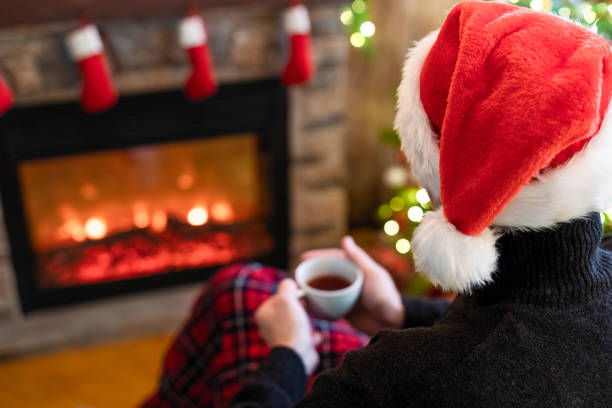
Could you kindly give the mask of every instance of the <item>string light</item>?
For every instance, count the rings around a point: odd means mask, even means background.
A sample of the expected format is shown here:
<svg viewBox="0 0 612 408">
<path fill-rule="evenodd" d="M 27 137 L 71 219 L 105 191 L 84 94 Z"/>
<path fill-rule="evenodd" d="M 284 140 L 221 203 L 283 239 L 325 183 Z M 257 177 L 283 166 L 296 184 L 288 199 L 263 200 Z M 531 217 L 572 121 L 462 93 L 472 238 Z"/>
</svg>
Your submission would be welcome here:
<svg viewBox="0 0 612 408">
<path fill-rule="evenodd" d="M 583 16 L 585 20 L 588 24 L 590 24 L 594 23 L 597 17 L 597 14 L 592 10 L 586 10 L 583 14 Z"/>
<path fill-rule="evenodd" d="M 390 201 L 389 205 L 392 210 L 396 212 L 397 212 L 401 211 L 404 207 L 404 201 L 402 198 L 398 197 L 393 197 Z"/>
<path fill-rule="evenodd" d="M 424 212 L 422 208 L 417 206 L 412 206 L 408 211 L 408 218 L 412 221 L 417 223 L 422 221 L 424 214 Z"/>
<path fill-rule="evenodd" d="M 416 194 L 416 199 L 421 205 L 425 205 L 429 203 L 430 202 L 430 198 L 425 188 L 422 189 L 418 190 Z"/>
<path fill-rule="evenodd" d="M 571 10 L 567 7 L 561 7 L 558 12 L 559 16 L 563 17 L 564 18 L 569 19 L 571 15 Z"/>
<path fill-rule="evenodd" d="M 391 208 L 388 204 L 384 204 L 379 207 L 378 212 L 378 216 L 383 220 L 385 220 L 391 217 L 393 212 Z"/>
<path fill-rule="evenodd" d="M 360 32 L 366 37 L 372 37 L 375 33 L 375 26 L 371 21 L 367 21 L 363 23 L 362 23 L 360 27 Z"/>
<path fill-rule="evenodd" d="M 400 228 L 398 223 L 394 220 L 390 220 L 385 223 L 383 228 L 384 228 L 385 233 L 390 236 L 394 236 L 398 233 Z"/>
<path fill-rule="evenodd" d="M 366 39 L 364 35 L 359 32 L 356 32 L 351 35 L 350 40 L 351 45 L 357 48 L 361 48 L 365 45 Z"/>
<path fill-rule="evenodd" d="M 361 0 L 355 0 L 352 4 L 352 6 L 351 7 L 354 12 L 358 14 L 364 13 L 366 9 L 366 5 L 365 1 Z"/>
<path fill-rule="evenodd" d="M 345 25 L 350 25 L 354 21 L 353 12 L 349 9 L 345 9 L 340 15 L 340 21 Z"/>
<path fill-rule="evenodd" d="M 537 11 L 541 11 L 543 8 L 543 0 L 532 0 L 529 7 Z"/>
<path fill-rule="evenodd" d="M 406 254 L 410 251 L 411 247 L 410 243 L 407 239 L 403 238 L 397 241 L 395 245 L 397 251 L 401 254 Z"/>
<path fill-rule="evenodd" d="M 560 17 L 567 20 L 571 19 L 584 26 L 591 31 L 604 37 L 612 42 L 612 5 L 610 1 L 605 2 L 601 1 L 597 2 L 581 0 L 505 0 L 509 3 L 539 11 L 551 11 Z M 487 0 L 491 2 L 496 0 Z"/>
</svg>

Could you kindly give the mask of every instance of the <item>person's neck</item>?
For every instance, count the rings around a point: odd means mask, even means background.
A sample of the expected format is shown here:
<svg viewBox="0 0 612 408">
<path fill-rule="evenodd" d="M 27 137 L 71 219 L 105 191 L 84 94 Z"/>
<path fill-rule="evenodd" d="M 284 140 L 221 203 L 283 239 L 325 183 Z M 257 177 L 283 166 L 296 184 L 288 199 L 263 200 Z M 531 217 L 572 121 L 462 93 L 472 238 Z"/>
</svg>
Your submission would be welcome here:
<svg viewBox="0 0 612 408">
<path fill-rule="evenodd" d="M 612 254 L 600 248 L 603 231 L 599 213 L 591 213 L 586 217 L 559 224 L 553 228 L 539 231 L 519 232 L 506 232 L 498 241 L 497 246 L 499 254 L 497 271 L 493 274 L 493 282 L 474 291 L 473 295 L 487 301 L 496 302 L 507 301 L 556 307 L 562 307 L 600 297 L 612 288 Z"/>
</svg>

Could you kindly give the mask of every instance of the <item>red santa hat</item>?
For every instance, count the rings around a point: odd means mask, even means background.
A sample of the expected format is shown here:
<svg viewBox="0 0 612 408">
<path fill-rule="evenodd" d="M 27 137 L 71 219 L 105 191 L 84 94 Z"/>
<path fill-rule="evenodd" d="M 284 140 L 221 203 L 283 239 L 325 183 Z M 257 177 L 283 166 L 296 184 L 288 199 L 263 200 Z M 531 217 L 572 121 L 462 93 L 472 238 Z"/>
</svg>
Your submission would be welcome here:
<svg viewBox="0 0 612 408">
<path fill-rule="evenodd" d="M 410 51 L 404 69 L 395 124 L 415 176 L 443 206 L 428 213 L 414 234 L 412 244 L 417 269 L 445 289 L 466 292 L 491 280 L 497 264 L 496 240 L 503 229 L 541 229 L 609 207 L 612 202 L 612 115 L 608 113 L 612 86 L 612 53 L 607 41 L 586 29 L 553 15 L 505 4 L 475 1 L 460 3 L 452 9 L 441 29 L 425 37 Z"/>
</svg>

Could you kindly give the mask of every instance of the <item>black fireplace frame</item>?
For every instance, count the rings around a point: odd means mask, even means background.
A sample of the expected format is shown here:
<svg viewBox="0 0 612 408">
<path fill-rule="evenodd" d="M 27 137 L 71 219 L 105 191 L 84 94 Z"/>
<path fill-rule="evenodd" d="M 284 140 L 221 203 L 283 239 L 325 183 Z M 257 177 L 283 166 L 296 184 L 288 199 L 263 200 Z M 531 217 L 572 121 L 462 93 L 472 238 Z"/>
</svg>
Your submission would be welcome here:
<svg viewBox="0 0 612 408">
<path fill-rule="evenodd" d="M 288 163 L 287 152 L 287 89 L 277 80 L 264 80 L 223 85 L 213 97 L 197 103 L 188 101 L 180 91 L 171 91 L 122 97 L 116 106 L 103 114 L 92 115 L 84 114 L 76 102 L 63 104 L 17 108 L 0 118 L 0 188 L 13 265 L 16 275 L 23 313 L 46 308 L 94 299 L 206 280 L 217 270 L 218 266 L 194 269 L 117 281 L 80 285 L 76 287 L 41 289 L 37 284 L 35 274 L 35 254 L 30 242 L 18 175 L 18 164 L 24 160 L 63 156 L 96 151 L 108 150 L 248 132 L 256 133 L 269 154 L 268 181 L 270 186 L 272 211 L 268 223 L 268 229 L 273 236 L 275 244 L 274 252 L 253 260 L 282 268 L 287 267 L 288 257 L 289 214 L 287 182 Z"/>
</svg>

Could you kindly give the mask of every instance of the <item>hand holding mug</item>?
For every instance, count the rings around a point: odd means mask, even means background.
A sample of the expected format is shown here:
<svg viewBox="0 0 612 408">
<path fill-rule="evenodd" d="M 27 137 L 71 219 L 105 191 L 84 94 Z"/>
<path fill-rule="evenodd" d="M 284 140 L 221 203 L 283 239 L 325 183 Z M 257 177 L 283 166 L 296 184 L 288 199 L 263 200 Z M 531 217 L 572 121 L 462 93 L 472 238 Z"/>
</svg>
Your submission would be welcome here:
<svg viewBox="0 0 612 408">
<path fill-rule="evenodd" d="M 401 296 L 388 272 L 368 255 L 364 250 L 357 245 L 351 237 L 345 237 L 342 242 L 342 249 L 326 249 L 309 251 L 302 255 L 302 259 L 306 260 L 318 258 L 329 258 L 333 257 L 347 259 L 354 263 L 363 273 L 363 287 L 357 303 L 349 313 L 346 318 L 354 327 L 372 336 L 383 329 L 401 329 L 404 318 L 404 308 L 401 300 Z"/>
<path fill-rule="evenodd" d="M 299 292 L 296 283 L 291 279 L 285 279 L 279 284 L 277 293 L 266 300 L 255 312 L 254 318 L 259 330 L 259 334 L 269 347 L 288 347 L 297 353 L 304 364 L 307 376 L 314 372 L 319 361 L 319 357 L 315 347 L 321 340 L 320 334 L 313 333 L 309 319 L 299 299 Z"/>
</svg>

